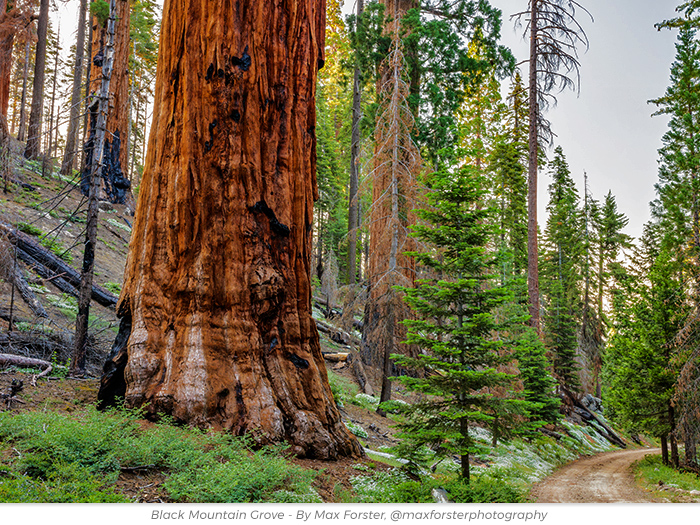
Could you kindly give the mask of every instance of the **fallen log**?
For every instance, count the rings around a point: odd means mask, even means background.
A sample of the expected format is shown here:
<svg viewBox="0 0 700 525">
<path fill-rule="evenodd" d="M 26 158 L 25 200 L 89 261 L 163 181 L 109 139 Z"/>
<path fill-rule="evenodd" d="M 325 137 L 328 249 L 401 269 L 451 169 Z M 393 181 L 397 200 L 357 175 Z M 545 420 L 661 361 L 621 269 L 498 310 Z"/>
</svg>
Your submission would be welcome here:
<svg viewBox="0 0 700 525">
<path fill-rule="evenodd" d="M 0 319 L 10 322 L 10 308 L 0 307 Z M 16 313 L 13 312 L 12 319 L 13 323 L 25 323 L 32 324 L 30 320 L 25 318 L 17 317 Z"/>
<path fill-rule="evenodd" d="M 39 300 L 29 286 L 18 265 L 13 265 L 10 276 L 13 284 L 19 292 L 22 298 L 36 316 L 40 318 L 47 319 L 50 317 Z"/>
<path fill-rule="evenodd" d="M 321 332 L 329 336 L 329 338 L 335 342 L 349 346 L 355 345 L 355 347 L 360 346 L 360 340 L 356 337 L 339 328 L 327 324 L 320 320 L 316 320 L 317 329 Z"/>
<path fill-rule="evenodd" d="M 627 444 L 605 423 L 592 412 L 588 410 L 578 398 L 571 392 L 565 388 L 562 387 L 562 392 L 568 397 L 575 408 L 579 410 L 576 411 L 583 417 L 584 421 L 595 421 L 604 431 L 602 434 L 604 438 L 613 444 L 621 447 L 622 448 L 626 448 Z"/>
<path fill-rule="evenodd" d="M 324 353 L 323 355 L 324 359 L 328 361 L 337 363 L 339 362 L 343 362 L 347 361 L 349 354 L 350 353 Z"/>
<path fill-rule="evenodd" d="M 562 440 L 564 436 L 563 435 L 553 431 L 551 431 L 545 428 L 541 427 L 536 430 L 537 431 L 549 437 L 551 437 L 558 441 Z"/>
<path fill-rule="evenodd" d="M 4 367 L 15 366 L 25 368 L 38 368 L 42 370 L 42 373 L 32 376 L 32 385 L 36 387 L 36 380 L 49 374 L 53 368 L 52 364 L 47 361 L 10 354 L 0 354 L 0 367 Z"/>
<path fill-rule="evenodd" d="M 344 310 L 337 306 L 327 306 L 327 304 L 320 299 L 314 297 L 314 304 L 324 315 L 327 319 L 342 318 L 343 316 Z M 363 329 L 363 322 L 353 319 L 353 327 L 361 332 Z"/>
<path fill-rule="evenodd" d="M 17 247 L 18 258 L 24 262 L 28 267 L 32 271 L 44 279 L 45 281 L 50 282 L 60 290 L 60 291 L 76 297 L 78 296 L 78 292 L 76 288 L 63 278 L 62 274 L 56 274 L 37 261 L 23 250 Z"/>
<path fill-rule="evenodd" d="M 53 278 L 59 276 L 75 288 L 80 288 L 80 273 L 38 243 L 34 239 L 6 223 L 0 222 L 0 232 L 5 233 L 10 243 L 20 250 L 18 256 L 24 252 L 24 256 L 30 256 L 34 261 L 31 267 L 36 268 L 43 266 L 42 272 L 50 277 L 43 278 Z M 102 306 L 114 308 L 119 298 L 106 289 L 97 285 L 92 286 L 92 299 Z"/>
</svg>

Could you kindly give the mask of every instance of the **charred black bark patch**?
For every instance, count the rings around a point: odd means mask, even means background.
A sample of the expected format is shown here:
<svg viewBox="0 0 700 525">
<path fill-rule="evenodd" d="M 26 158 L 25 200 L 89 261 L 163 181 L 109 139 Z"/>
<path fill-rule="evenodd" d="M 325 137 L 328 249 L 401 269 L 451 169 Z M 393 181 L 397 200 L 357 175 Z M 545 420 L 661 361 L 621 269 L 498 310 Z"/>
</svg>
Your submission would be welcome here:
<svg viewBox="0 0 700 525">
<path fill-rule="evenodd" d="M 128 360 L 127 345 L 132 329 L 132 317 L 131 312 L 128 308 L 121 316 L 120 327 L 107 360 L 104 365 L 98 393 L 98 409 L 103 410 L 111 406 L 114 406 L 119 398 L 124 399 L 126 392 L 126 383 L 124 375 L 125 368 Z"/>
<path fill-rule="evenodd" d="M 299 369 L 308 369 L 310 365 L 308 361 L 304 359 L 293 353 L 289 353 L 286 357 Z"/>
<path fill-rule="evenodd" d="M 249 48 L 250 47 L 246 46 L 242 55 L 240 58 L 234 56 L 231 60 L 232 65 L 239 67 L 243 71 L 248 71 L 248 70 L 252 64 L 252 60 L 248 52 Z"/>
<path fill-rule="evenodd" d="M 103 152 L 102 183 L 106 196 L 110 202 L 118 204 L 125 204 L 131 185 L 130 181 L 124 176 L 120 161 L 121 141 L 119 129 L 114 134 L 112 140 L 106 138 Z M 96 113 L 91 111 L 91 118 L 90 135 L 84 147 L 86 157 L 85 168 L 81 175 L 81 191 L 85 196 L 89 194 L 91 170 L 94 152 Z"/>
<path fill-rule="evenodd" d="M 273 210 L 269 208 L 265 201 L 261 200 L 254 205 L 253 211 L 263 213 L 269 220 L 272 231 L 277 235 L 284 237 L 288 237 L 291 231 L 289 227 L 280 222 L 277 218 Z"/>
</svg>

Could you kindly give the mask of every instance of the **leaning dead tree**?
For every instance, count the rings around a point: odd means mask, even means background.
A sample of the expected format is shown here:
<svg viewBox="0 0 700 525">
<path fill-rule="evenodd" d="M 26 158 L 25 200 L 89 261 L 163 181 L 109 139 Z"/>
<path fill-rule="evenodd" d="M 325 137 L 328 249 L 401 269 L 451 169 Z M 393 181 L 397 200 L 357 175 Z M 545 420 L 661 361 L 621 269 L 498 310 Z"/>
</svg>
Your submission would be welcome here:
<svg viewBox="0 0 700 525">
<path fill-rule="evenodd" d="M 89 313 L 93 282 L 94 262 L 97 237 L 97 231 L 100 178 L 105 166 L 105 159 L 106 127 L 109 110 L 109 98 L 114 50 L 114 43 L 116 19 L 116 5 L 118 0 L 111 0 L 108 23 L 107 40 L 101 72 L 101 84 L 95 117 L 94 150 L 88 166 L 90 171 L 86 231 L 78 303 L 78 312 L 76 320 L 76 331 L 73 356 L 70 371 L 71 375 L 82 375 L 85 370 L 85 363 Z"/>
<path fill-rule="evenodd" d="M 580 85 L 580 65 L 576 47 L 580 45 L 588 46 L 588 39 L 576 16 L 577 9 L 591 15 L 582 5 L 573 0 L 529 0 L 528 10 L 512 15 L 517 22 L 527 21 L 525 31 L 530 40 L 529 69 L 529 124 L 528 207 L 528 290 L 531 325 L 540 331 L 540 312 L 537 215 L 538 151 L 541 145 L 551 143 L 552 137 L 551 127 L 542 115 L 556 99 L 553 93 L 569 88 L 578 90 Z"/>
<path fill-rule="evenodd" d="M 327 459 L 361 454 L 361 448 L 343 424 L 328 383 L 317 331 L 311 315 L 311 266 L 313 202 L 318 194 L 315 179 L 315 106 L 317 69 L 323 64 L 325 5 L 323 0 L 285 2 L 188 0 L 165 3 L 156 84 L 154 116 L 118 314 L 121 319 L 120 330 L 104 372 L 99 397 L 105 405 L 122 396 L 128 406 L 146 406 L 149 414 L 167 413 L 183 422 L 251 435 L 260 443 L 288 441 L 295 455 Z"/>
</svg>

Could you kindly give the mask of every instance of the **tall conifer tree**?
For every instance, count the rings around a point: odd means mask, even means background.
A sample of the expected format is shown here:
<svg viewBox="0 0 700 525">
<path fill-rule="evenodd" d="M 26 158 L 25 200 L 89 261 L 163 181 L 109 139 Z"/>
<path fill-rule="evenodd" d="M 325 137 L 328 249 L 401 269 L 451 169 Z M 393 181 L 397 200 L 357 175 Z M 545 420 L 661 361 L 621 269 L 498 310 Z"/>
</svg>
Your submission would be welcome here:
<svg viewBox="0 0 700 525">
<path fill-rule="evenodd" d="M 544 331 L 546 344 L 553 355 L 554 372 L 561 385 L 570 390 L 579 389 L 578 368 L 575 360 L 581 301 L 579 287 L 581 280 L 581 271 L 580 264 L 583 247 L 581 213 L 578 194 L 561 147 L 557 147 L 553 159 L 550 164 L 550 173 L 553 180 L 549 187 L 550 200 L 547 208 L 549 215 L 544 235 L 544 247 L 542 261 L 543 286 L 546 298 Z"/>
</svg>

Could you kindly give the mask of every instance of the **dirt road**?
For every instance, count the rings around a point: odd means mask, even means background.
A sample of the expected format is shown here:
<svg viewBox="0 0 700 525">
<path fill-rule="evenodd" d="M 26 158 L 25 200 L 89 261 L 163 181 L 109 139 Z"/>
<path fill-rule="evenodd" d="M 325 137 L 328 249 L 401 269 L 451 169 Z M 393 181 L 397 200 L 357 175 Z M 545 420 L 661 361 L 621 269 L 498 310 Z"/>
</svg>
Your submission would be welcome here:
<svg viewBox="0 0 700 525">
<path fill-rule="evenodd" d="M 636 487 L 630 467 L 633 462 L 643 459 L 645 455 L 660 453 L 660 449 L 635 449 L 610 452 L 579 460 L 565 466 L 535 486 L 532 493 L 533 499 L 539 503 L 594 503 L 598 502 L 639 503 L 658 501 L 642 490 Z"/>
</svg>

